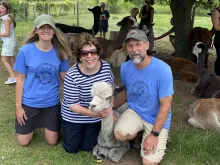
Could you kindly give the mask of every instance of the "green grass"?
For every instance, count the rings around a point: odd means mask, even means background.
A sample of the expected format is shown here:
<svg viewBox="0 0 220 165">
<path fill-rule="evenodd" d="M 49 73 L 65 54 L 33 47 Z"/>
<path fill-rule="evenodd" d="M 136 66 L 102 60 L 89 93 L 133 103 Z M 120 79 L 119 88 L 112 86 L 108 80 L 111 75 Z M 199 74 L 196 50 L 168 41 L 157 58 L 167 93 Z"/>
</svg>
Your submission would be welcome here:
<svg viewBox="0 0 220 165">
<path fill-rule="evenodd" d="M 53 165 L 60 164 L 65 165 L 69 164 L 74 165 L 90 165 L 97 164 L 94 159 L 91 153 L 81 152 L 77 154 L 68 154 L 63 150 L 61 142 L 56 146 L 51 146 L 47 145 L 44 139 L 42 130 L 40 129 L 36 131 L 33 141 L 28 147 L 20 147 L 16 142 L 14 125 L 15 115 L 15 86 L 5 86 L 4 82 L 7 78 L 8 74 L 2 65 L 0 65 L 0 112 L 0 164 L 7 165 L 27 164 L 42 165 Z M 171 126 L 170 135 L 171 141 L 168 143 L 165 157 L 162 165 L 168 165 L 172 164 L 179 165 L 216 165 L 220 164 L 220 159 L 219 155 L 220 151 L 220 144 L 219 135 L 215 133 L 207 132 L 189 127 L 184 118 L 185 114 L 184 110 L 186 110 L 188 105 L 194 100 L 188 98 L 188 91 L 194 84 L 180 82 L 181 86 L 175 80 L 175 93 L 173 101 L 173 121 Z M 161 14 L 155 13 L 155 23 L 154 30 L 156 35 L 162 34 L 171 28 L 169 21 L 170 21 L 171 15 L 167 14 Z M 33 29 L 33 21 L 27 22 L 18 22 L 16 30 L 19 42 L 19 46 L 21 46 L 26 34 Z M 112 13 L 109 23 L 109 31 L 120 30 L 116 25 L 124 15 L 113 15 Z M 85 14 L 80 16 L 80 26 L 91 28 L 93 23 L 91 14 Z M 196 17 L 195 26 L 199 26 L 211 28 L 211 24 L 210 17 Z M 76 21 L 72 15 L 67 15 L 69 16 L 55 17 L 56 22 L 60 22 L 70 24 L 76 24 Z M 108 164 L 106 161 L 102 164 Z"/>
</svg>

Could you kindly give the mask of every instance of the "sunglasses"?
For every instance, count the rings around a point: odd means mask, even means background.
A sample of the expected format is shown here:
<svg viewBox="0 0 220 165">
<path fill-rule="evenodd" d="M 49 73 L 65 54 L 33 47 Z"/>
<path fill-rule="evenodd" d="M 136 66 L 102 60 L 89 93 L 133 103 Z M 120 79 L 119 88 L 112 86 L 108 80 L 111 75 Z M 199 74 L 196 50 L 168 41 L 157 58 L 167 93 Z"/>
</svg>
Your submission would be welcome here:
<svg viewBox="0 0 220 165">
<path fill-rule="evenodd" d="M 82 50 L 81 52 L 80 50 L 80 54 L 82 57 L 86 57 L 90 54 L 92 56 L 96 56 L 98 54 L 97 49 L 93 49 L 89 51 Z"/>
</svg>

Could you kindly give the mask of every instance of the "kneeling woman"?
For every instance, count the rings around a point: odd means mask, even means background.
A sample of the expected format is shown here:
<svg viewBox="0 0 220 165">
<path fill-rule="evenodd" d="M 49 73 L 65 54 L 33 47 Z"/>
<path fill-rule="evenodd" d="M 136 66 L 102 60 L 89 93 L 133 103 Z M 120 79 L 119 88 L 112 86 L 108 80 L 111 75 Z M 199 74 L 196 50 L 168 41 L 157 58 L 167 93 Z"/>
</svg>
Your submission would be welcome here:
<svg viewBox="0 0 220 165">
<path fill-rule="evenodd" d="M 62 119 L 63 141 L 63 146 L 66 152 L 76 153 L 80 150 L 87 151 L 91 151 L 93 147 L 97 144 L 97 139 L 98 135 L 101 125 L 101 118 L 106 117 L 111 113 L 112 109 L 107 109 L 99 113 L 95 113 L 88 109 L 89 104 L 92 99 L 91 93 L 90 91 L 93 83 L 100 81 L 108 82 L 112 84 L 114 83 L 114 79 L 109 64 L 102 60 L 101 61 L 99 55 L 100 51 L 100 47 L 96 39 L 92 36 L 86 33 L 82 33 L 79 40 L 77 52 L 75 52 L 77 63 L 70 68 L 65 77 L 64 84 L 64 94 L 62 104 Z"/>
<path fill-rule="evenodd" d="M 50 15 L 43 14 L 37 17 L 35 21 L 35 27 L 26 40 L 24 45 L 20 50 L 17 56 L 14 68 L 14 70 L 18 72 L 17 76 L 16 93 L 16 134 L 19 145 L 27 145 L 32 139 L 34 130 L 38 128 L 44 128 L 45 138 L 48 143 L 52 145 L 56 144 L 59 138 L 61 127 L 61 117 L 60 113 L 61 111 L 59 90 L 60 84 L 60 80 L 64 80 L 65 74 L 69 68 L 68 59 L 71 53 L 70 48 L 62 33 L 56 30 L 55 22 Z"/>
</svg>

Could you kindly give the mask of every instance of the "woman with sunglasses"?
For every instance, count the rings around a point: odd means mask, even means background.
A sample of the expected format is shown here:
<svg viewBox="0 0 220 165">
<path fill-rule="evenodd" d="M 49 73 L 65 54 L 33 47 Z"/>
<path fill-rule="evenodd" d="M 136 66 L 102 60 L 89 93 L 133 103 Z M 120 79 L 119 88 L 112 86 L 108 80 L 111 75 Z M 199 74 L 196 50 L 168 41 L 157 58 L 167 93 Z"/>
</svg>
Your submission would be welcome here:
<svg viewBox="0 0 220 165">
<path fill-rule="evenodd" d="M 151 6 L 154 4 L 154 0 L 145 0 L 145 4 L 147 5 L 143 5 L 140 10 L 139 15 L 140 20 L 140 24 L 139 28 L 142 29 L 144 25 L 148 25 L 153 23 L 154 15 L 154 8 Z M 154 42 L 154 36 L 153 27 L 151 26 L 149 34 L 148 39 L 150 43 L 150 47 L 149 50 L 151 51 L 153 50 Z"/>
<path fill-rule="evenodd" d="M 112 112 L 112 108 L 107 109 L 99 113 L 95 113 L 88 109 L 90 101 L 92 100 L 91 92 L 90 91 L 93 83 L 100 81 L 108 82 L 114 85 L 114 78 L 108 63 L 100 59 L 99 53 L 101 48 L 98 42 L 94 37 L 87 33 L 82 33 L 78 44 L 78 48 L 75 52 L 76 58 L 77 63 L 72 66 L 67 73 L 65 77 L 64 84 L 64 94 L 62 102 L 62 119 L 63 141 L 63 147 L 66 152 L 75 153 L 80 150 L 87 151 L 91 151 L 93 147 L 97 144 L 97 139 L 101 125 L 101 118 L 106 117 Z"/>
</svg>

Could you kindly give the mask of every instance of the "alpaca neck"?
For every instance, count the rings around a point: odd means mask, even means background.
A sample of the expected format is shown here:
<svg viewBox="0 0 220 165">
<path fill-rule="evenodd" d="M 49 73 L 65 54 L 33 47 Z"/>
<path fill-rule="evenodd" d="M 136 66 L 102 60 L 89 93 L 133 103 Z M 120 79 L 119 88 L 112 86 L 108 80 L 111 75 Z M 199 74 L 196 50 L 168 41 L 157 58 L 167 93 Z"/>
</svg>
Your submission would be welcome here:
<svg viewBox="0 0 220 165">
<path fill-rule="evenodd" d="M 95 35 L 98 33 L 100 20 L 100 16 L 94 15 L 94 23 L 92 28 L 94 32 L 94 36 Z"/>
<path fill-rule="evenodd" d="M 201 78 L 205 73 L 206 75 L 206 69 L 205 71 L 204 65 L 206 53 L 206 51 L 203 52 L 202 51 L 200 55 L 199 53 L 198 64 L 198 74 L 199 76 L 197 77 Z"/>
<path fill-rule="evenodd" d="M 114 125 L 113 116 L 113 111 L 112 113 L 109 117 L 105 118 L 102 118 L 101 127 L 101 132 L 104 134 L 108 135 L 112 134 Z"/>
<path fill-rule="evenodd" d="M 127 26 L 123 27 L 121 27 L 119 31 L 119 33 L 115 40 L 115 43 L 119 45 L 122 45 L 126 37 L 127 33 L 130 29 L 127 28 Z"/>
</svg>

